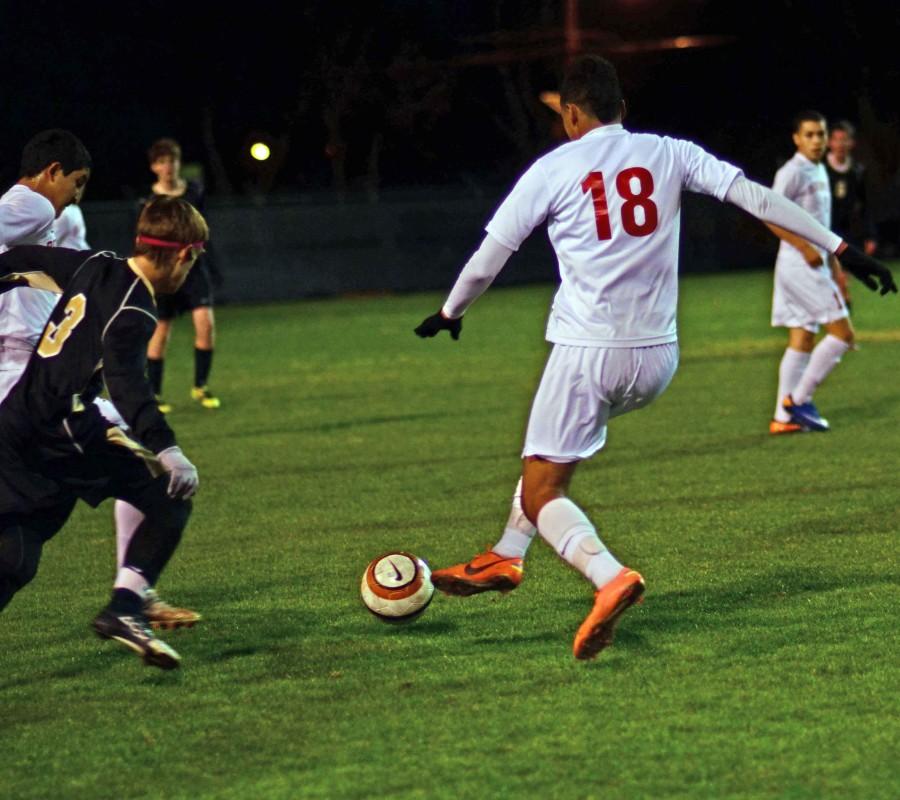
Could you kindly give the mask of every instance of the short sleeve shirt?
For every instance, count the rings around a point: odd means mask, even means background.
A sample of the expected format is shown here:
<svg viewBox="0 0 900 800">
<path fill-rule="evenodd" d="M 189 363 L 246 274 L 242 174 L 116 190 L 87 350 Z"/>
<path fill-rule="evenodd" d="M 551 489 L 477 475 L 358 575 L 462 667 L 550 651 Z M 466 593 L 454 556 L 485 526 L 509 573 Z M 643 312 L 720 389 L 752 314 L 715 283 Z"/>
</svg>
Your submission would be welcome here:
<svg viewBox="0 0 900 800">
<path fill-rule="evenodd" d="M 559 344 L 618 347 L 646 346 L 676 341 L 677 274 L 682 190 L 709 194 L 722 201 L 733 181 L 742 173 L 737 167 L 718 159 L 691 142 L 650 134 L 631 133 L 618 124 L 599 127 L 541 157 L 525 172 L 486 227 L 487 233 L 509 249 L 516 250 L 536 226 L 546 221 L 549 237 L 557 258 L 561 282 L 547 324 L 547 340 Z"/>
<path fill-rule="evenodd" d="M 55 209 L 48 199 L 22 184 L 14 184 L 0 199 L 0 254 L 17 245 L 33 245 L 54 246 L 56 238 L 54 226 L 55 218 Z M 60 297 L 55 293 L 27 288 L 16 288 L 0 295 L 0 338 L 7 347 L 31 349 L 36 343 L 51 311 Z"/>
<path fill-rule="evenodd" d="M 831 194 L 827 172 L 823 163 L 814 163 L 798 152 L 777 171 L 773 185 L 773 190 L 783 195 L 794 202 L 806 211 L 825 227 L 831 228 Z M 801 252 L 785 241 L 781 241 L 776 263 L 783 266 L 798 265 L 808 268 Z M 828 264 L 828 255 L 824 250 L 820 250 L 824 264 Z"/>
</svg>

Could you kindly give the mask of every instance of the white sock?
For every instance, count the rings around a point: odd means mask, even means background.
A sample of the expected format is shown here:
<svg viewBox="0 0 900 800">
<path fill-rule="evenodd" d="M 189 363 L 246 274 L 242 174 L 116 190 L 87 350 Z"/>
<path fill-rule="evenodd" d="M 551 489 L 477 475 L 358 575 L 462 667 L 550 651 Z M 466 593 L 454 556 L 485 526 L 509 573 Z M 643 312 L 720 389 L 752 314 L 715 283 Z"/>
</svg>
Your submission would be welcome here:
<svg viewBox="0 0 900 800">
<path fill-rule="evenodd" d="M 850 345 L 843 340 L 828 333 L 813 350 L 808 364 L 794 390 L 793 399 L 799 404 L 809 402 L 818 386 L 830 373 L 840 361 L 843 355 L 850 349 Z"/>
<path fill-rule="evenodd" d="M 122 567 L 118 570 L 114 585 L 114 589 L 126 589 L 134 593 L 143 598 L 150 587 L 149 583 L 143 575 L 131 569 Z"/>
<path fill-rule="evenodd" d="M 779 366 L 779 379 L 776 408 L 774 415 L 775 420 L 781 422 L 790 422 L 790 416 L 784 409 L 782 405 L 785 397 L 790 393 L 796 401 L 795 389 L 809 363 L 811 354 L 806 352 L 802 352 L 788 347 L 785 351 Z"/>
<path fill-rule="evenodd" d="M 598 588 L 611 580 L 624 566 L 612 556 L 597 535 L 594 527 L 581 509 L 568 498 L 558 498 L 545 504 L 538 515 L 538 530 L 543 538 L 554 547 L 561 557 L 580 572 Z"/>
<path fill-rule="evenodd" d="M 144 519 L 143 513 L 133 506 L 122 500 L 116 499 L 114 506 L 114 513 L 116 532 L 116 543 L 117 569 L 121 569 L 124 564 L 124 558 L 131 540 L 138 527 Z"/>
<path fill-rule="evenodd" d="M 495 553 L 505 558 L 523 558 L 532 542 L 537 530 L 524 514 L 521 503 L 522 491 L 522 478 L 520 477 L 513 496 L 510 513 L 506 526 L 500 539 L 491 550 Z"/>
</svg>

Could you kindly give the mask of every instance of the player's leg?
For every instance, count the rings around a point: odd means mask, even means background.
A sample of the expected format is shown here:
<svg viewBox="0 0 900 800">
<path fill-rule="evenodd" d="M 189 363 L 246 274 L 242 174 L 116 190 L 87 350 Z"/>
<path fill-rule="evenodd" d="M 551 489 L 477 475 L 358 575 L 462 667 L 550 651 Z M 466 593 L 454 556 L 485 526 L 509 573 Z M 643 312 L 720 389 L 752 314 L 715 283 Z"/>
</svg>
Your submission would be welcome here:
<svg viewBox="0 0 900 800">
<path fill-rule="evenodd" d="M 70 515 L 76 501 L 74 497 L 69 497 L 53 506 L 29 515 L 0 515 L 0 611 L 8 605 L 14 595 L 34 578 L 40 561 L 43 544 L 59 531 Z"/>
<path fill-rule="evenodd" d="M 155 588 L 147 587 L 143 594 L 143 613 L 152 627 L 159 629 L 173 629 L 183 627 L 192 627 L 203 618 L 196 610 L 171 605 L 161 598 Z M 123 574 L 127 580 L 128 574 L 121 571 L 125 569 L 125 557 L 134 534 L 145 519 L 145 515 L 131 504 L 117 499 L 114 506 L 114 512 L 116 535 L 117 576 Z"/>
<path fill-rule="evenodd" d="M 164 413 L 169 413 L 172 407 L 162 399 L 162 390 L 165 358 L 172 330 L 172 317 L 168 315 L 168 307 L 171 303 L 171 299 L 166 297 L 159 297 L 159 305 L 160 319 L 148 345 L 147 364 L 148 378 L 150 382 L 160 410 Z"/>
<path fill-rule="evenodd" d="M 784 407 L 785 399 L 792 394 L 809 362 L 814 345 L 815 334 L 801 327 L 788 328 L 788 343 L 779 365 L 778 382 L 775 411 L 770 426 L 770 433 L 774 435 L 801 432 L 806 429 L 797 423 L 791 421 L 791 415 Z"/>
<path fill-rule="evenodd" d="M 194 369 L 194 383 L 191 393 L 192 399 L 198 402 L 205 408 L 213 409 L 220 407 L 220 400 L 208 388 L 208 380 L 211 369 L 215 345 L 215 322 L 213 309 L 209 306 L 201 306 L 193 309 L 191 313 L 195 330 Z"/>
<path fill-rule="evenodd" d="M 806 404 L 811 403 L 815 391 L 841 360 L 845 353 L 854 346 L 854 331 L 849 316 L 824 324 L 826 335 L 813 349 L 807 365 L 792 393 L 793 401 L 798 404 Z"/>
<path fill-rule="evenodd" d="M 510 591 L 521 583 L 524 556 L 534 537 L 537 529 L 525 515 L 521 505 L 522 481 L 520 477 L 514 492 L 509 518 L 500 540 L 488 551 L 477 555 L 469 561 L 432 572 L 432 581 L 435 587 L 444 593 L 459 596 L 468 596 L 486 591 Z"/>
<path fill-rule="evenodd" d="M 93 620 L 94 630 L 102 637 L 118 641 L 141 656 L 145 664 L 167 669 L 178 668 L 181 659 L 173 649 L 155 637 L 144 613 L 144 600 L 148 590 L 152 589 L 178 545 L 191 512 L 190 501 L 170 498 L 167 491 L 168 478 L 157 458 L 117 428 L 109 428 L 104 442 L 85 454 L 83 468 L 85 472 L 105 477 L 105 482 L 85 499 L 95 505 L 103 496 L 121 497 L 143 515 L 143 520 L 131 519 L 134 530 L 123 557 L 123 563 L 117 572 L 110 602 Z"/>
<path fill-rule="evenodd" d="M 572 653 L 579 659 L 592 658 L 612 642 L 614 630 L 622 614 L 641 598 L 645 586 L 640 574 L 622 565 L 602 542 L 587 515 L 567 496 L 569 483 L 579 461 L 592 456 L 605 445 L 608 419 L 646 406 L 667 388 L 678 366 L 678 346 L 674 343 L 644 348 L 574 348 L 555 346 L 534 402 L 523 452 L 523 509 L 540 534 L 566 562 L 583 574 L 595 587 L 594 605 L 576 633 Z"/>
</svg>

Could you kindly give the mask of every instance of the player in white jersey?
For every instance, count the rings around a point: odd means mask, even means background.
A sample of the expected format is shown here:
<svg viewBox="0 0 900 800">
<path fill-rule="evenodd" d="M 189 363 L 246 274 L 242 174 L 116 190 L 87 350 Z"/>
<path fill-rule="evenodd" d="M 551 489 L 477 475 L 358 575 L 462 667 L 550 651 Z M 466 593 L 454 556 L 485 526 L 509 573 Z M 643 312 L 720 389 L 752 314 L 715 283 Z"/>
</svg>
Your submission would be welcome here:
<svg viewBox="0 0 900 800">
<path fill-rule="evenodd" d="M 73 134 L 65 130 L 53 129 L 35 135 L 23 149 L 20 180 L 0 198 L 0 253 L 19 245 L 55 246 L 81 250 L 88 249 L 84 220 L 78 205 L 90 176 L 91 158 L 83 143 Z M 47 321 L 59 298 L 58 291 L 19 287 L 0 293 L 0 403 L 22 376 Z M 196 611 L 170 606 L 152 590 L 146 596 L 145 613 L 153 626 L 168 628 L 193 625 L 201 618 Z M 117 569 L 121 568 L 128 546 L 144 515 L 129 504 L 117 499 L 115 504 Z M 95 402 L 104 418 L 113 424 L 128 429 L 112 402 L 98 397 Z"/>
<path fill-rule="evenodd" d="M 90 250 L 86 237 L 86 226 L 83 214 L 79 205 L 80 195 L 75 201 L 64 209 L 55 222 L 56 246 L 79 250 Z"/>
<path fill-rule="evenodd" d="M 777 226 L 770 226 L 781 241 L 776 261 L 771 322 L 773 326 L 788 328 L 788 344 L 780 363 L 775 412 L 768 431 L 774 435 L 810 431 L 827 431 L 829 426 L 812 401 L 814 391 L 853 345 L 854 335 L 847 306 L 839 286 L 841 266 L 834 255 Z M 808 109 L 795 115 L 792 138 L 798 151 L 776 173 L 773 189 L 801 206 L 824 226 L 830 226 L 832 200 L 828 176 L 823 161 L 826 150 L 826 125 L 824 115 Z M 816 347 L 815 338 L 821 325 L 827 334 Z"/>
<path fill-rule="evenodd" d="M 441 311 L 423 320 L 415 333 L 428 338 L 446 329 L 457 340 L 466 309 L 486 290 L 507 260 L 537 225 L 545 222 L 558 260 L 561 282 L 550 313 L 546 338 L 554 344 L 532 406 L 523 452 L 523 472 L 507 528 L 497 546 L 469 562 L 433 572 L 432 580 L 443 592 L 460 595 L 515 588 L 521 580 L 522 558 L 536 531 L 597 588 L 592 609 L 576 633 L 572 651 L 576 658 L 591 658 L 610 643 L 620 615 L 641 598 L 645 586 L 641 574 L 620 564 L 602 543 L 587 516 L 565 494 L 578 463 L 604 446 L 608 419 L 646 405 L 667 388 L 678 363 L 676 312 L 680 197 L 683 189 L 705 193 L 735 204 L 763 220 L 783 226 L 831 252 L 846 252 L 847 266 L 871 287 L 897 291 L 889 270 L 846 244 L 785 198 L 743 177 L 741 170 L 710 155 L 693 143 L 647 134 L 633 134 L 621 127 L 624 105 L 614 67 L 602 58 L 584 57 L 569 66 L 561 91 L 563 123 L 571 141 L 537 160 L 520 179 L 486 227 L 487 236 L 462 271 Z"/>
</svg>

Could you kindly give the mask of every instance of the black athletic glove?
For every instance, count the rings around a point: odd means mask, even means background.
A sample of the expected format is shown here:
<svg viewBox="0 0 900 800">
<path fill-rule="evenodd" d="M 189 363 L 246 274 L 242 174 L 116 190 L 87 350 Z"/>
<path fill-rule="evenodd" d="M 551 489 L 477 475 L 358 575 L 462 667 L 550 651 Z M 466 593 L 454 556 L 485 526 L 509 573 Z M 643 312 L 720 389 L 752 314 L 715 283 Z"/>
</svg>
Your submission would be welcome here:
<svg viewBox="0 0 900 800">
<path fill-rule="evenodd" d="M 869 288 L 874 291 L 880 291 L 881 296 L 891 292 L 897 293 L 897 286 L 889 269 L 854 246 L 848 245 L 838 257 L 844 270 L 852 274 Z"/>
<path fill-rule="evenodd" d="M 419 326 L 414 329 L 415 334 L 422 338 L 430 338 L 435 336 L 442 330 L 448 330 L 453 340 L 458 340 L 459 338 L 462 326 L 462 319 L 450 319 L 446 317 L 440 311 L 424 319 Z"/>
</svg>

